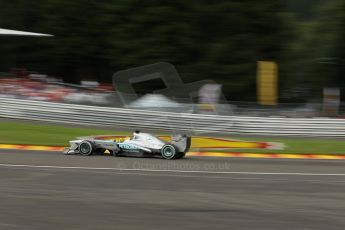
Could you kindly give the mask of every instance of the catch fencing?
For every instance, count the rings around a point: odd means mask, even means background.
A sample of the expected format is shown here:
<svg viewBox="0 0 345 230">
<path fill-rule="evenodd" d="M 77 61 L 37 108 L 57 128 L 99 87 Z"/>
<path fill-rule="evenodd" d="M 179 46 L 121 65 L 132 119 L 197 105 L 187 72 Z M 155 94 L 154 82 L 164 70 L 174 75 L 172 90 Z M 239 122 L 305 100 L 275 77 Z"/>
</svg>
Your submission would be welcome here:
<svg viewBox="0 0 345 230">
<path fill-rule="evenodd" d="M 151 129 L 166 130 L 196 134 L 212 133 L 225 135 L 232 134 L 267 135 L 298 136 L 307 136 L 314 137 L 318 136 L 331 137 L 345 137 L 345 120 L 341 119 L 323 118 L 299 118 L 265 117 L 229 116 L 165 112 L 140 110 L 80 105 L 56 103 L 4 98 L 0 100 L 0 118 L 6 118 L 38 121 L 90 126 L 106 126 L 115 130 L 119 127 L 123 127 L 133 129 Z"/>
</svg>

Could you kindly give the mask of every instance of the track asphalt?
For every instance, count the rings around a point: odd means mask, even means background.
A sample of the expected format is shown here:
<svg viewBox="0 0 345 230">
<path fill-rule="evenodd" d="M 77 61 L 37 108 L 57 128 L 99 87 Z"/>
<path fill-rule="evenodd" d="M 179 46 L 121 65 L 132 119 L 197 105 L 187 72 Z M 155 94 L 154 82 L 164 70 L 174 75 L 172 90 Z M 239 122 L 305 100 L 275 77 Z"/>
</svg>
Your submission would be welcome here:
<svg viewBox="0 0 345 230">
<path fill-rule="evenodd" d="M 260 229 L 264 230 L 273 229 L 287 230 L 296 229 L 345 229 L 345 161 L 331 160 L 230 158 L 189 156 L 185 159 L 168 161 L 163 159 L 96 156 L 86 157 L 70 155 L 66 156 L 58 152 L 7 150 L 0 150 L 0 229 L 147 229 Z"/>
<path fill-rule="evenodd" d="M 337 154 L 286 154 L 264 153 L 256 153 L 234 152 L 214 152 L 216 151 L 209 152 L 204 151 L 200 152 L 190 152 L 186 154 L 189 156 L 197 156 L 220 157 L 232 157 L 239 158 L 237 157 L 246 158 L 266 158 L 287 159 L 326 159 L 341 160 L 345 160 L 345 155 Z M 45 146 L 27 145 L 5 144 L 0 144 L 0 149 L 9 150 L 20 150 L 43 151 L 63 151 L 64 147 L 58 146 Z"/>
</svg>

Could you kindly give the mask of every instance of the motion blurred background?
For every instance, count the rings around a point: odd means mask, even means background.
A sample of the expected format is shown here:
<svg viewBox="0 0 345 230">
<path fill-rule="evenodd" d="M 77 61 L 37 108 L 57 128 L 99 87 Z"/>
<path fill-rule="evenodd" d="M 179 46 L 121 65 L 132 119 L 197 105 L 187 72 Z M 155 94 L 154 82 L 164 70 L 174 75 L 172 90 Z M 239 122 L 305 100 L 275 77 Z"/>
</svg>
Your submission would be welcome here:
<svg viewBox="0 0 345 230">
<path fill-rule="evenodd" d="M 0 229 L 162 229 L 231 229 L 344 229 L 345 153 L 345 0 L 143 0 L 0 0 Z M 61 152 L 70 140 L 85 139 L 117 140 L 130 136 L 135 129 L 167 138 L 172 134 L 186 134 L 192 137 L 192 144 L 186 159 L 168 161 L 146 158 L 63 156 Z M 5 29 L 45 34 L 54 36 L 9 36 Z"/>
<path fill-rule="evenodd" d="M 214 103 L 231 104 L 218 113 L 232 114 L 273 115 L 292 117 L 311 117 L 318 116 L 341 117 L 344 112 L 343 104 L 345 84 L 345 51 L 344 47 L 345 3 L 341 0 L 269 0 L 255 1 L 251 0 L 187 1 L 178 0 L 169 2 L 154 0 L 145 1 L 131 0 L 107 1 L 31 0 L 33 1 L 20 0 L 7 1 L 1 0 L 0 5 L 0 28 L 51 34 L 55 37 L 1 36 L 0 57 L 0 92 L 3 97 L 23 98 L 48 101 L 111 106 L 125 106 L 116 95 L 111 84 L 113 74 L 121 70 L 163 61 L 174 64 L 182 79 L 186 83 L 207 79 L 217 82 L 221 87 L 221 96 Z M 136 86 L 136 93 L 141 96 L 163 87 L 161 81 L 155 80 Z M 184 103 L 185 98 L 174 98 L 175 102 Z M 199 102 L 194 100 L 190 104 Z"/>
</svg>

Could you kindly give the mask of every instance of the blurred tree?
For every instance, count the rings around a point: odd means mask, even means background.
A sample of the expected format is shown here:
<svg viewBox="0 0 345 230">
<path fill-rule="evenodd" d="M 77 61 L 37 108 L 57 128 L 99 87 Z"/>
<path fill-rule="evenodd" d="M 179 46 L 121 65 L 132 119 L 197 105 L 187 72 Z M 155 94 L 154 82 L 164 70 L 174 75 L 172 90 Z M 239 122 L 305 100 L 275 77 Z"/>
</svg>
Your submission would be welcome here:
<svg viewBox="0 0 345 230">
<path fill-rule="evenodd" d="M 280 58 L 282 49 L 287 41 L 290 28 L 282 12 L 285 6 L 283 1 L 254 1 L 250 0 L 234 1 L 211 1 L 207 0 L 197 1 L 183 1 L 179 0 L 169 3 L 151 0 L 152 1 L 129 1 L 133 5 L 122 9 L 127 13 L 115 13 L 123 16 L 119 25 L 114 29 L 118 35 L 114 42 L 118 50 L 122 50 L 120 61 L 123 68 L 160 61 L 167 61 L 176 65 L 185 81 L 193 81 L 201 79 L 213 79 L 222 84 L 230 100 L 256 100 L 256 60 L 276 60 Z"/>
<path fill-rule="evenodd" d="M 1 38 L 2 42 L 0 62 L 0 69 L 5 70 L 10 67 L 21 67 L 63 77 L 67 82 L 78 82 L 82 79 L 95 79 L 101 81 L 110 81 L 113 73 L 118 70 L 161 61 L 167 61 L 176 65 L 184 81 L 188 82 L 203 79 L 212 79 L 224 85 L 225 92 L 230 100 L 256 100 L 256 60 L 274 60 L 280 62 L 288 59 L 283 51 L 291 42 L 292 32 L 295 26 L 291 21 L 291 17 L 285 12 L 286 4 L 283 0 L 264 0 L 260 1 L 248 0 L 195 0 L 185 1 L 181 0 L 169 1 L 149 0 L 145 1 L 133 0 L 92 0 L 87 2 L 80 0 L 27 0 L 0 1 L 0 25 L 4 27 L 54 34 L 55 38 Z"/>
<path fill-rule="evenodd" d="M 288 50 L 285 54 L 284 67 L 283 73 L 287 78 L 283 85 L 283 98 L 290 101 L 303 100 L 313 100 L 320 101 L 322 98 L 322 91 L 324 87 L 341 87 L 344 91 L 345 87 L 344 75 L 345 73 L 344 60 L 345 56 L 344 45 L 345 34 L 343 29 L 345 24 L 345 3 L 341 0 L 333 0 L 325 1 L 321 0 L 314 7 L 308 15 L 314 15 L 306 20 L 303 20 L 295 26 L 297 33 L 294 40 L 289 45 Z"/>
<path fill-rule="evenodd" d="M 330 12 L 331 17 L 328 17 L 330 24 L 322 25 L 321 29 L 325 29 L 324 33 L 325 32 L 331 33 L 330 38 L 327 42 L 331 42 L 326 47 L 326 55 L 332 58 L 331 61 L 332 69 L 335 69 L 331 72 L 334 73 L 335 82 L 331 86 L 340 87 L 342 92 L 342 99 L 345 99 L 345 41 L 345 30 L 344 32 L 345 24 L 345 1 L 338 0 L 333 2 L 328 8 Z"/>
</svg>

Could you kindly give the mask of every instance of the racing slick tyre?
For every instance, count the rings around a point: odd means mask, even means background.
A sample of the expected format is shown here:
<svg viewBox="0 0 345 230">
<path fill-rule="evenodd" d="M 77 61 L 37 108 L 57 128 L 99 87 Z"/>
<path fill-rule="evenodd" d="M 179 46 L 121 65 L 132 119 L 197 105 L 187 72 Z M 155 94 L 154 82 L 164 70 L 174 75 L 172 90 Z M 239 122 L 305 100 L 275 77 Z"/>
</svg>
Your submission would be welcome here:
<svg viewBox="0 0 345 230">
<path fill-rule="evenodd" d="M 88 156 L 92 155 L 93 151 L 93 149 L 92 144 L 88 141 L 83 141 L 79 146 L 79 150 L 80 154 L 84 156 Z"/>
<path fill-rule="evenodd" d="M 176 154 L 174 158 L 175 159 L 181 159 L 185 157 L 186 153 L 182 152 L 181 152 L 177 154 Z"/>
<path fill-rule="evenodd" d="M 161 150 L 161 154 L 163 157 L 164 158 L 169 160 L 174 158 L 176 154 L 176 150 L 174 146 L 169 144 L 167 144 L 163 146 Z"/>
</svg>

